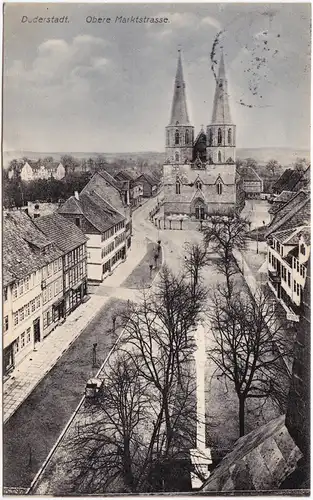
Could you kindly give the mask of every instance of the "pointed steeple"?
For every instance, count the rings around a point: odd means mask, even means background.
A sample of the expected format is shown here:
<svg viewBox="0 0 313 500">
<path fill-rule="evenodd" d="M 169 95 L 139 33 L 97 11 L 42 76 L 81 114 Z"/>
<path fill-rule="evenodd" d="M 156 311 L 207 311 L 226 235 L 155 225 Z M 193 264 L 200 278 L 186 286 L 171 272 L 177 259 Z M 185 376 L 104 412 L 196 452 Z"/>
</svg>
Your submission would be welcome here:
<svg viewBox="0 0 313 500">
<path fill-rule="evenodd" d="M 187 108 L 186 98 L 185 91 L 185 84 L 183 76 L 183 72 L 181 56 L 181 52 L 179 49 L 178 54 L 178 59 L 177 68 L 174 87 L 174 93 L 172 107 L 170 125 L 190 125 Z"/>
<path fill-rule="evenodd" d="M 215 94 L 213 108 L 212 119 L 211 123 L 214 124 L 221 125 L 226 124 L 224 125 L 232 124 L 231 113 L 230 115 L 229 99 L 227 87 L 227 81 L 225 69 L 224 57 L 222 52 L 220 62 L 218 76 L 217 78 Z"/>
</svg>

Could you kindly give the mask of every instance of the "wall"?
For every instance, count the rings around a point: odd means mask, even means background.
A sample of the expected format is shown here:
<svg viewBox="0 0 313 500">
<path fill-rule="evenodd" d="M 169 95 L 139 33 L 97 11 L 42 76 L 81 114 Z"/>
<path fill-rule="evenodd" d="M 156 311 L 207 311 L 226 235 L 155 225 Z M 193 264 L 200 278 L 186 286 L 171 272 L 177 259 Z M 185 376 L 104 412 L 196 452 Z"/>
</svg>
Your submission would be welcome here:
<svg viewBox="0 0 313 500">
<path fill-rule="evenodd" d="M 42 290 L 42 303 L 43 325 L 43 338 L 47 336 L 57 325 L 59 321 L 53 321 L 53 304 L 61 298 L 63 297 L 63 267 L 62 256 L 60 258 L 44 267 L 42 270 L 42 281 L 45 286 Z"/>
</svg>

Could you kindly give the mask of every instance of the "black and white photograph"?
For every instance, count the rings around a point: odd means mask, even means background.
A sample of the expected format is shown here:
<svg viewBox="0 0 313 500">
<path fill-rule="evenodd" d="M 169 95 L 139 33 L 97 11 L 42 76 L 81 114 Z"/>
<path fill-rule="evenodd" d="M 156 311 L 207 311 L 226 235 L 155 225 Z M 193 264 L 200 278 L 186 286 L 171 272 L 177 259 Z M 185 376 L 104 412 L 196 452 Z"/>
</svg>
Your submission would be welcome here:
<svg viewBox="0 0 313 500">
<path fill-rule="evenodd" d="M 2 496 L 66 497 L 155 495 L 258 496 L 310 496 L 310 277 L 311 3 L 79 3 L 7 2 L 3 6 L 2 143 Z"/>
</svg>

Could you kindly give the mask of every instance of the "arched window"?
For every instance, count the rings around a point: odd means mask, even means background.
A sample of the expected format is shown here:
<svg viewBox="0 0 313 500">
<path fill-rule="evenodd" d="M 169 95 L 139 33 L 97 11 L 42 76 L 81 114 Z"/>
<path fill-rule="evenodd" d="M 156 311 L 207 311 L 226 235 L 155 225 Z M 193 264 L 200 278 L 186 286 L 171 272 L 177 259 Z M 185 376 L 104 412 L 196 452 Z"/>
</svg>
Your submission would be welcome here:
<svg viewBox="0 0 313 500">
<path fill-rule="evenodd" d="M 179 145 L 179 132 L 176 128 L 175 135 L 175 145 Z"/>
<path fill-rule="evenodd" d="M 176 182 L 176 194 L 180 194 L 180 183 L 178 179 Z"/>
<path fill-rule="evenodd" d="M 222 131 L 220 127 L 218 130 L 218 145 L 221 145 L 222 143 Z"/>
<path fill-rule="evenodd" d="M 222 162 L 222 158 L 221 153 L 222 152 L 218 151 L 218 162 L 221 163 Z"/>
<path fill-rule="evenodd" d="M 209 146 L 212 146 L 213 144 L 213 132 L 211 128 L 209 131 Z"/>
<path fill-rule="evenodd" d="M 212 156 L 209 156 L 208 161 L 209 164 L 213 164 L 213 161 Z"/>
<path fill-rule="evenodd" d="M 185 134 L 185 144 L 189 144 L 189 133 L 188 129 L 186 129 Z"/>
<path fill-rule="evenodd" d="M 228 144 L 231 145 L 232 141 L 232 132 L 230 127 L 228 130 Z"/>
<path fill-rule="evenodd" d="M 179 162 L 179 152 L 175 152 L 175 161 L 178 162 Z"/>
<path fill-rule="evenodd" d="M 201 190 L 202 188 L 202 183 L 198 180 L 195 185 L 196 189 L 199 190 L 197 189 Z"/>
<path fill-rule="evenodd" d="M 217 190 L 217 194 L 220 195 L 222 194 L 222 183 L 220 182 L 219 181 L 216 185 Z"/>
<path fill-rule="evenodd" d="M 167 145 L 171 144 L 170 143 L 170 133 L 168 129 L 167 131 Z"/>
</svg>

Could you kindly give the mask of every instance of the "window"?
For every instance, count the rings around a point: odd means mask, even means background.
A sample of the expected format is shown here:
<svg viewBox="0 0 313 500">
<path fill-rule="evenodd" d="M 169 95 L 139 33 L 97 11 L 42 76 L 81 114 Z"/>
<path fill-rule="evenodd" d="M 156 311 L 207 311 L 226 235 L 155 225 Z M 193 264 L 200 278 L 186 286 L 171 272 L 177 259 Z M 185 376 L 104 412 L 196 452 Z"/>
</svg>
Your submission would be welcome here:
<svg viewBox="0 0 313 500">
<path fill-rule="evenodd" d="M 180 182 L 178 181 L 176 181 L 176 194 L 180 194 Z"/>
<path fill-rule="evenodd" d="M 298 297 L 300 294 L 300 285 L 298 284 L 296 285 L 297 289 L 296 292 Z"/>
<path fill-rule="evenodd" d="M 201 190 L 202 188 L 202 183 L 199 181 L 197 181 L 195 186 L 198 191 L 198 189 Z"/>
<path fill-rule="evenodd" d="M 303 255 L 307 254 L 306 253 L 305 245 L 303 244 L 301 244 L 300 249 L 301 254 Z"/>
<path fill-rule="evenodd" d="M 24 283 L 22 279 L 19 283 L 19 293 L 21 296 L 24 292 Z"/>
<path fill-rule="evenodd" d="M 62 268 L 62 260 L 61 256 L 58 260 L 58 270 L 61 270 Z"/>
<path fill-rule="evenodd" d="M 55 287 L 54 293 L 55 297 L 59 292 L 59 284 L 58 280 L 55 281 L 55 285 L 54 289 Z"/>
<path fill-rule="evenodd" d="M 52 263 L 48 264 L 48 276 L 51 276 L 52 274 Z"/>
<path fill-rule="evenodd" d="M 228 144 L 231 145 L 232 141 L 232 132 L 230 127 L 228 130 Z"/>
<path fill-rule="evenodd" d="M 30 286 L 30 278 L 31 277 L 27 276 L 24 281 L 25 286 L 25 290 L 28 291 Z"/>
<path fill-rule="evenodd" d="M 291 275 L 289 271 L 288 272 L 288 285 L 290 288 L 291 284 Z"/>
<path fill-rule="evenodd" d="M 222 158 L 221 153 L 222 152 L 218 151 L 218 162 L 221 163 L 222 162 Z"/>
<path fill-rule="evenodd" d="M 58 260 L 54 261 L 53 266 L 54 272 L 55 274 L 58 270 L 58 261 L 56 261 Z"/>
<path fill-rule="evenodd" d="M 217 194 L 220 195 L 222 194 L 222 183 L 220 182 L 216 185 L 217 189 Z"/>
<path fill-rule="evenodd" d="M 24 348 L 25 346 L 25 333 L 24 331 L 21 335 L 21 348 Z"/>
<path fill-rule="evenodd" d="M 185 134 L 185 144 L 189 144 L 189 133 L 188 129 L 186 129 Z"/>
<path fill-rule="evenodd" d="M 17 285 L 18 284 L 14 283 L 13 288 L 13 298 L 17 298 Z"/>
<path fill-rule="evenodd" d="M 79 217 L 75 217 L 75 223 L 77 227 L 80 227 L 80 218 Z"/>
<path fill-rule="evenodd" d="M 296 262 L 297 267 L 297 271 L 299 274 L 300 267 L 298 259 Z"/>
<path fill-rule="evenodd" d="M 14 325 L 15 327 L 18 323 L 18 312 L 15 312 L 13 316 L 14 320 Z"/>
<path fill-rule="evenodd" d="M 218 145 L 221 145 L 222 143 L 222 131 L 220 127 L 218 130 Z"/>
<path fill-rule="evenodd" d="M 179 154 L 177 151 L 175 154 L 175 161 L 178 162 L 179 162 Z"/>
<path fill-rule="evenodd" d="M 40 308 L 40 296 L 37 296 L 36 299 L 36 307 L 37 309 Z"/>
<path fill-rule="evenodd" d="M 19 336 L 15 341 L 15 353 L 18 353 L 19 351 Z"/>
<path fill-rule="evenodd" d="M 277 252 L 280 253 L 280 244 L 281 243 L 277 242 L 277 246 L 276 249 L 277 247 Z"/>
<path fill-rule="evenodd" d="M 24 308 L 20 308 L 22 309 L 19 309 L 19 320 L 20 322 L 24 320 Z"/>
<path fill-rule="evenodd" d="M 45 304 L 47 302 L 48 298 L 47 289 L 44 289 L 43 292 L 42 296 L 43 304 Z"/>
<path fill-rule="evenodd" d="M 179 132 L 177 129 L 175 132 L 175 145 L 179 145 Z"/>
<path fill-rule="evenodd" d="M 31 329 L 30 326 L 27 330 L 27 334 L 26 341 L 28 344 L 31 340 Z"/>
<path fill-rule="evenodd" d="M 296 292 L 296 282 L 294 279 L 294 292 Z"/>
<path fill-rule="evenodd" d="M 3 292 L 3 300 L 6 301 L 7 301 L 8 295 L 8 288 L 6 287 L 4 287 Z"/>
<path fill-rule="evenodd" d="M 6 332 L 8 330 L 9 326 L 8 316 L 5 316 L 4 321 L 4 332 Z"/>
<path fill-rule="evenodd" d="M 30 315 L 30 303 L 28 303 L 25 307 L 25 317 L 31 316 Z"/>
<path fill-rule="evenodd" d="M 52 286 L 51 284 L 48 288 L 48 299 L 51 300 L 52 296 Z"/>
</svg>

